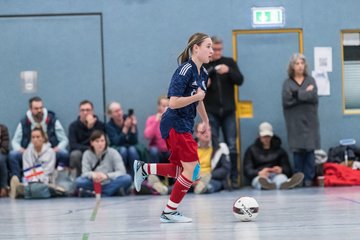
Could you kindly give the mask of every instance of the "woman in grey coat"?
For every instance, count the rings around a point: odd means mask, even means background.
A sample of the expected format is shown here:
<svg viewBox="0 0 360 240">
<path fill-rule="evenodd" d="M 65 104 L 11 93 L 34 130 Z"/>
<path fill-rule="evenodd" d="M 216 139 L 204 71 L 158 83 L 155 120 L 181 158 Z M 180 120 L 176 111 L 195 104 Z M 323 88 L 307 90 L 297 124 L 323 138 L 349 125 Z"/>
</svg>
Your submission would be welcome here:
<svg viewBox="0 0 360 240">
<path fill-rule="evenodd" d="M 282 95 L 283 110 L 287 129 L 288 139 L 289 145 L 293 153 L 295 172 L 304 172 L 304 186 L 312 186 L 313 181 L 315 174 L 315 159 L 314 150 L 320 148 L 320 136 L 318 114 L 318 102 L 317 87 L 314 78 L 308 75 L 307 70 L 307 64 L 304 55 L 297 53 L 291 57 L 288 68 L 288 77 L 283 84 Z"/>
</svg>

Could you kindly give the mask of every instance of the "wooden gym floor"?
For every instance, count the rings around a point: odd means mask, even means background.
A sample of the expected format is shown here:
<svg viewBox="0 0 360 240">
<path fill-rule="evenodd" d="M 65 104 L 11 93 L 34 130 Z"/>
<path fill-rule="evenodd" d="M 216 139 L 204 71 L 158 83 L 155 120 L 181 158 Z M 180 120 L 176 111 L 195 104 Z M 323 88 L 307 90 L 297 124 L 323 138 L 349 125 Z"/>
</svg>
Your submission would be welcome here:
<svg viewBox="0 0 360 240">
<path fill-rule="evenodd" d="M 205 239 L 240 239 L 244 240 L 253 239 L 327 239 L 360 239 L 360 187 L 340 187 L 336 188 L 300 188 L 292 190 L 259 191 L 248 188 L 230 192 L 225 191 L 220 193 L 205 195 L 188 194 L 185 198 L 179 209 L 184 215 L 193 218 L 193 223 L 171 224 L 159 223 L 159 216 L 169 196 L 135 196 L 104 198 L 97 202 L 91 198 L 62 198 L 42 200 L 29 200 L 4 198 L 0 200 L 0 240 L 15 239 L 67 239 L 75 240 L 96 239 L 100 240 L 115 239 Z M 232 214 L 232 204 L 240 196 L 252 196 L 257 200 L 260 206 L 259 214 L 256 220 L 252 222 L 238 222 Z"/>
</svg>

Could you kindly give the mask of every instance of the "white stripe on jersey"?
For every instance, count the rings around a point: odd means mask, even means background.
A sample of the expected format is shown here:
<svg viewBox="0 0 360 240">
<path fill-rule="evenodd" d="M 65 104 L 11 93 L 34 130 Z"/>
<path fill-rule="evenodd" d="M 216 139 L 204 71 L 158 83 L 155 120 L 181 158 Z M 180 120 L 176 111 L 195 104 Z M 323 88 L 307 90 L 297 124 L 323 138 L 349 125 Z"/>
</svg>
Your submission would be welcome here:
<svg viewBox="0 0 360 240">
<path fill-rule="evenodd" d="M 184 65 L 180 71 L 179 75 L 181 75 L 185 76 L 187 71 L 191 68 L 191 64 L 189 63 L 188 63 Z"/>
<path fill-rule="evenodd" d="M 203 65 L 202 67 L 203 69 L 206 74 L 208 75 L 208 73 L 205 67 Z"/>
</svg>

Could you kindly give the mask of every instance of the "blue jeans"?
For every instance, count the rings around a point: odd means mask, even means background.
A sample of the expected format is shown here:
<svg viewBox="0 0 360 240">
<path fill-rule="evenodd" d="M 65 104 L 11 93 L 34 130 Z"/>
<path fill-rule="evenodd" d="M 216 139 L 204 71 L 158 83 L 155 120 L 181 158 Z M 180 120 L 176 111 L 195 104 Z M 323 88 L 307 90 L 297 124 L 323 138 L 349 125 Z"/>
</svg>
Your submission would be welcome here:
<svg viewBox="0 0 360 240">
<path fill-rule="evenodd" d="M 4 188 L 8 185 L 7 182 L 8 178 L 7 163 L 7 156 L 0 153 L 0 188 Z"/>
<path fill-rule="evenodd" d="M 11 177 L 13 176 L 17 176 L 21 181 L 22 177 L 22 153 L 19 151 L 11 150 L 8 157 L 9 161 L 9 168 Z"/>
<path fill-rule="evenodd" d="M 130 175 L 126 174 L 118 177 L 114 179 L 109 182 L 102 185 L 102 196 L 108 196 L 106 197 L 113 196 L 120 188 L 124 188 L 125 191 L 130 187 L 132 183 L 132 179 Z M 94 191 L 92 178 L 90 179 L 86 177 L 78 177 L 76 180 L 76 187 L 86 189 L 84 190 Z"/>
<path fill-rule="evenodd" d="M 169 163 L 168 157 L 169 159 L 170 153 L 168 152 L 160 152 L 158 148 L 154 146 L 151 147 L 150 146 L 148 150 L 149 154 L 149 163 Z"/>
<path fill-rule="evenodd" d="M 131 174 L 132 177 L 133 175 L 133 164 L 135 160 L 139 159 L 139 155 L 135 146 L 131 146 L 125 147 L 126 146 L 121 146 L 117 148 L 117 149 L 120 154 L 121 155 L 124 162 L 124 164 L 127 170 L 127 173 Z"/>
<path fill-rule="evenodd" d="M 280 189 L 281 184 L 287 181 L 288 179 L 288 177 L 286 175 L 282 174 L 270 174 L 270 176 L 266 179 L 271 183 L 275 183 L 277 189 Z M 261 190 L 261 186 L 259 182 L 259 175 L 252 180 L 252 187 L 256 189 Z"/>
<path fill-rule="evenodd" d="M 236 139 L 237 133 L 235 111 L 226 115 L 220 116 L 215 115 L 210 113 L 208 113 L 209 122 L 211 127 L 212 135 L 212 140 L 213 146 L 218 146 L 219 142 L 219 129 L 221 128 L 224 140 L 228 147 L 230 152 L 231 170 L 230 176 L 232 182 L 237 182 L 238 177 L 237 154 Z"/>
<path fill-rule="evenodd" d="M 69 167 L 69 152 L 66 150 L 61 150 L 56 153 L 56 166 Z"/>
<path fill-rule="evenodd" d="M 293 153 L 294 163 L 294 169 L 295 173 L 298 172 L 302 172 L 304 175 L 304 183 L 308 183 L 311 184 L 314 179 L 315 175 L 315 155 L 313 150 L 311 151 L 305 151 L 295 152 Z"/>
<path fill-rule="evenodd" d="M 207 187 L 207 189 L 206 193 L 213 193 L 218 192 L 223 189 L 223 184 L 222 182 L 217 180 L 211 179 Z"/>
</svg>

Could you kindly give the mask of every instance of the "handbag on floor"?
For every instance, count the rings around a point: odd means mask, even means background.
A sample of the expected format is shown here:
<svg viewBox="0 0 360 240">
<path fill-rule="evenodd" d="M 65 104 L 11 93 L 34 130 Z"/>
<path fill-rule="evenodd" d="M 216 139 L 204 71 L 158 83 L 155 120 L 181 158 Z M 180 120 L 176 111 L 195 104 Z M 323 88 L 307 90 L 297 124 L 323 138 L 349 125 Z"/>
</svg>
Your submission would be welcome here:
<svg viewBox="0 0 360 240">
<path fill-rule="evenodd" d="M 39 182 L 30 182 L 24 189 L 24 195 L 25 199 L 43 199 L 50 198 L 51 196 L 48 186 L 49 185 Z"/>
</svg>

